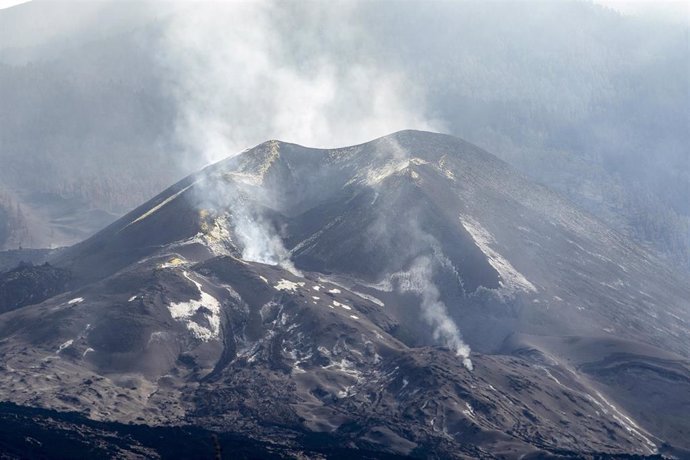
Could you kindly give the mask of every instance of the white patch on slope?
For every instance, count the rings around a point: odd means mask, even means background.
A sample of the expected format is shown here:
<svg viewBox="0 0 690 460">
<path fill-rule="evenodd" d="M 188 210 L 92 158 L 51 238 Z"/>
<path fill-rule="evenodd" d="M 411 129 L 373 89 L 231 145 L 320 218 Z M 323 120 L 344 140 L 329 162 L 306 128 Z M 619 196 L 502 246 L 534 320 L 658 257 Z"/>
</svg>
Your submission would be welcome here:
<svg viewBox="0 0 690 460">
<path fill-rule="evenodd" d="M 380 182 L 390 176 L 403 171 L 413 165 L 421 165 L 429 163 L 421 158 L 415 158 L 400 160 L 389 162 L 378 168 L 373 168 L 367 171 L 364 181 L 367 185 L 372 186 Z"/>
<path fill-rule="evenodd" d="M 499 274 L 501 278 L 500 283 L 503 288 L 509 291 L 515 291 L 520 290 L 528 292 L 536 292 L 537 290 L 533 284 L 522 274 L 513 267 L 511 263 L 489 246 L 495 241 L 492 235 L 475 220 L 468 216 L 461 216 L 460 217 L 461 223 L 465 229 L 472 237 L 476 244 L 487 257 L 490 264 Z"/>
<path fill-rule="evenodd" d="M 365 294 L 358 291 L 353 290 L 351 286 L 343 286 L 339 284 L 334 280 L 323 277 L 320 277 L 319 280 L 321 282 L 337 285 L 347 290 L 351 293 L 363 299 L 371 302 L 381 307 L 385 307 L 385 304 L 379 299 L 371 295 Z M 341 294 L 342 290 L 338 288 L 333 288 L 327 291 L 327 292 L 331 294 Z M 370 285 L 363 283 L 363 285 L 377 289 L 379 285 Z"/>
<path fill-rule="evenodd" d="M 60 345 L 56 352 L 58 354 L 64 350 L 72 345 L 74 341 L 75 340 L 71 339 L 67 341 Z"/>
<path fill-rule="evenodd" d="M 365 380 L 362 372 L 358 370 L 354 363 L 343 357 L 340 361 L 332 361 L 327 365 L 321 368 L 325 370 L 337 372 L 354 380 L 353 384 L 358 384 Z M 349 385 L 338 392 L 338 398 L 344 398 L 353 395 L 352 390 L 355 385 Z"/>
<path fill-rule="evenodd" d="M 589 399 L 602 409 L 605 414 L 609 414 L 622 426 L 629 432 L 643 441 L 650 453 L 655 454 L 658 452 L 657 447 L 648 437 L 643 434 L 643 430 L 629 417 L 622 413 L 599 392 L 595 390 L 596 395 L 604 404 L 600 402 L 595 398 L 590 395 L 587 395 Z"/>
<path fill-rule="evenodd" d="M 285 291 L 296 291 L 300 287 L 304 286 L 306 284 L 303 282 L 293 282 L 285 279 L 281 279 L 274 287 L 275 289 Z"/>
<path fill-rule="evenodd" d="M 447 159 L 445 154 L 443 158 L 439 160 L 438 165 L 439 170 L 449 179 L 455 181 L 456 179 L 455 175 L 452 170 L 450 170 L 447 166 Z"/>
<path fill-rule="evenodd" d="M 68 301 L 69 306 L 70 305 L 73 305 L 78 304 L 84 302 L 85 299 L 82 297 L 78 297 Z"/>
<path fill-rule="evenodd" d="M 361 298 L 369 301 L 381 307 L 385 307 L 385 304 L 379 299 L 373 296 L 356 291 L 352 290 L 350 292 L 356 295 Z"/>
<path fill-rule="evenodd" d="M 475 419 L 475 414 L 472 406 L 467 402 L 465 402 L 466 407 L 467 409 L 462 412 L 467 416 L 473 419 Z"/>
<path fill-rule="evenodd" d="M 302 251 L 305 247 L 309 247 L 313 242 L 317 241 L 320 236 L 326 231 L 333 227 L 336 224 L 341 221 L 341 218 L 336 218 L 331 221 L 319 230 L 310 236 L 293 247 L 289 252 L 291 256 Z"/>
<path fill-rule="evenodd" d="M 658 453 L 657 446 L 644 434 L 645 430 L 639 427 L 632 419 L 621 412 L 598 391 L 594 390 L 597 398 L 593 397 L 591 394 L 574 389 L 562 383 L 546 368 L 542 366 L 537 366 L 545 372 L 547 376 L 557 383 L 561 387 L 569 391 L 577 393 L 584 396 L 598 407 L 599 407 L 604 414 L 609 415 L 619 424 L 634 436 L 642 440 L 650 453 L 654 454 Z M 597 410 L 597 415 L 600 413 Z M 572 370 L 569 371 L 574 374 Z"/>
<path fill-rule="evenodd" d="M 186 326 L 196 338 L 205 341 L 220 337 L 220 302 L 214 297 L 203 291 L 202 285 L 191 278 L 185 270 L 183 274 L 188 280 L 195 284 L 200 294 L 201 300 L 196 300 L 192 299 L 186 302 L 172 303 L 169 306 L 170 315 L 175 319 L 184 321 Z M 204 309 L 203 314 L 206 318 L 208 322 L 208 327 L 200 325 L 191 319 L 202 308 Z"/>
<path fill-rule="evenodd" d="M 347 305 L 341 303 L 337 301 L 333 300 L 333 302 L 332 302 L 334 306 L 340 307 L 347 310 L 351 310 L 351 307 Z"/>
<path fill-rule="evenodd" d="M 192 187 L 195 183 L 193 183 L 174 194 L 164 200 L 160 203 L 149 210 L 140 216 L 125 227 L 126 228 L 129 226 L 141 221 L 148 217 L 166 205 L 171 202 L 187 190 Z"/>
<path fill-rule="evenodd" d="M 138 296 L 137 295 L 133 295 L 133 296 L 129 298 L 128 302 L 132 302 L 137 299 Z"/>
</svg>

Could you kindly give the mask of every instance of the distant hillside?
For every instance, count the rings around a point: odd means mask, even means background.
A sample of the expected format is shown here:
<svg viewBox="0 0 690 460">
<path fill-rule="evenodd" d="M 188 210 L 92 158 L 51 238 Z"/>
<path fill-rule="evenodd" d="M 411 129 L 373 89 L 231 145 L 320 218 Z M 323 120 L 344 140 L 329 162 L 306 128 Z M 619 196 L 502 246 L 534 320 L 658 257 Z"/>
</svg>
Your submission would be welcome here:
<svg viewBox="0 0 690 460">
<path fill-rule="evenodd" d="M 36 249 L 22 249 L 20 250 L 16 250 L 0 251 L 0 273 L 16 267 L 23 262 L 37 264 L 43 264 L 47 259 L 58 250 Z"/>
</svg>

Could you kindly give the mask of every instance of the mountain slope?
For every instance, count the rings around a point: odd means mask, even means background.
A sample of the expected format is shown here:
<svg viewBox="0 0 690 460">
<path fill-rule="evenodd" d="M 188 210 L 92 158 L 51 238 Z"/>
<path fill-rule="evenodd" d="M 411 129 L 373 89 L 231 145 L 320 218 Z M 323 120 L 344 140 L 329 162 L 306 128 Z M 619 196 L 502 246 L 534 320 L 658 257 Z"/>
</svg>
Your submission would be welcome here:
<svg viewBox="0 0 690 460">
<path fill-rule="evenodd" d="M 688 282 L 663 267 L 656 259 L 542 187 L 530 183 L 492 155 L 451 136 L 405 130 L 358 146 L 321 151 L 272 140 L 210 167 L 178 183 L 91 238 L 52 257 L 50 263 L 71 273 L 70 292 L 0 315 L 0 348 L 6 357 L 0 377 L 4 399 L 21 404 L 82 413 L 97 420 L 164 425 L 194 425 L 277 444 L 297 453 L 306 434 L 359 449 L 413 456 L 489 457 L 558 454 L 570 455 L 682 453 L 687 448 L 687 422 L 682 415 L 690 392 Z"/>
</svg>

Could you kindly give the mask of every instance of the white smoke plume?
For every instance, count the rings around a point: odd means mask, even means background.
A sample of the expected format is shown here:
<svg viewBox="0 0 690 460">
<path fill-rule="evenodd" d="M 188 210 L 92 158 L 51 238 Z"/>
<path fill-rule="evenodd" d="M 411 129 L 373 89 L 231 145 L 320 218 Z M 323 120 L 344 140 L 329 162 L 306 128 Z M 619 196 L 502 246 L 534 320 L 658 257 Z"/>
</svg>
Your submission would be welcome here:
<svg viewBox="0 0 690 460">
<path fill-rule="evenodd" d="M 356 27 L 357 4 L 341 2 L 311 2 L 304 4 L 292 2 L 256 1 L 252 2 L 206 3 L 185 4 L 172 15 L 161 41 L 161 59 L 169 74 L 169 88 L 177 104 L 176 136 L 189 162 L 198 167 L 200 162 L 210 163 L 269 139 L 278 139 L 314 147 L 330 147 L 350 145 L 406 128 L 431 129 L 435 126 L 425 118 L 424 95 L 398 72 L 393 71 L 357 52 L 371 46 L 367 35 Z"/>
<path fill-rule="evenodd" d="M 271 201 L 271 191 L 254 187 L 246 188 L 246 184 L 239 182 L 227 182 L 222 174 L 211 174 L 194 184 L 194 190 L 197 196 L 199 209 L 204 217 L 212 219 L 212 223 L 206 222 L 205 231 L 214 243 L 218 255 L 227 253 L 228 249 L 238 250 L 244 260 L 279 266 L 298 276 L 302 276 L 292 262 L 279 234 L 270 220 L 264 216 L 257 204 Z"/>
<path fill-rule="evenodd" d="M 189 170 L 220 160 L 269 139 L 278 139 L 314 147 L 353 145 L 404 128 L 432 129 L 432 123 L 424 119 L 424 96 L 398 73 L 382 68 L 376 63 L 351 51 L 366 48 L 366 36 L 353 25 L 358 6 L 354 3 L 288 2 L 267 1 L 249 2 L 184 3 L 174 9 L 160 40 L 161 62 L 168 70 L 168 88 L 176 103 L 175 138 L 182 151 L 180 168 Z M 255 212 L 235 203 L 231 210 L 234 229 L 243 248 L 243 257 L 248 260 L 281 265 L 294 270 L 280 237 L 267 221 Z M 199 186 L 201 194 L 211 192 Z"/>
<path fill-rule="evenodd" d="M 439 130 L 438 123 L 427 120 L 423 93 L 400 74 L 355 53 L 370 46 L 366 34 L 356 28 L 357 3 L 310 2 L 306 4 L 261 1 L 252 3 L 190 4 L 173 16 L 163 37 L 163 60 L 169 71 L 169 85 L 177 105 L 176 135 L 179 145 L 184 148 L 187 168 L 216 161 L 271 138 L 314 147 L 327 147 L 351 145 L 407 128 Z M 432 262 L 421 256 L 400 279 L 400 289 L 421 295 L 421 316 L 433 329 L 434 339 L 454 350 L 468 369 L 472 368 L 469 348 L 463 341 L 432 279 Z M 281 266 L 295 271 L 280 237 L 269 221 L 238 199 L 231 206 L 232 223 L 244 259 Z M 393 144 L 390 161 L 401 162 L 409 155 L 399 146 Z M 277 191 L 265 190 L 268 198 Z"/>
<path fill-rule="evenodd" d="M 239 240 L 242 251 L 242 256 L 244 260 L 279 266 L 297 275 L 301 275 L 292 262 L 281 238 L 269 223 L 261 215 L 256 215 L 244 206 L 232 206 L 233 220 L 235 234 Z"/>
<path fill-rule="evenodd" d="M 433 280 L 433 267 L 432 260 L 426 256 L 419 256 L 413 262 L 408 270 L 393 274 L 391 280 L 395 282 L 399 290 L 403 292 L 412 292 L 418 294 L 421 299 L 421 316 L 433 329 L 433 338 L 455 351 L 458 357 L 462 358 L 463 364 L 468 370 L 473 370 L 473 364 L 470 358 L 470 347 L 462 340 L 460 332 L 456 324 L 449 315 L 446 305 L 440 299 L 440 293 Z"/>
<path fill-rule="evenodd" d="M 408 270 L 394 273 L 382 282 L 371 287 L 391 291 L 396 288 L 401 292 L 411 292 L 420 296 L 421 302 L 420 307 L 422 319 L 432 328 L 434 340 L 455 351 L 456 355 L 461 358 L 465 367 L 469 370 L 474 369 L 470 356 L 470 348 L 462 339 L 458 327 L 448 313 L 447 306 L 440 300 L 441 294 L 433 279 L 435 264 L 452 273 L 460 285 L 463 283 L 451 261 L 444 255 L 439 243 L 434 237 L 420 227 L 420 218 L 416 209 L 411 209 L 404 225 L 406 233 L 406 253 L 401 255 L 415 258 Z M 372 171 L 366 183 L 378 193 L 383 178 L 407 168 L 413 159 L 409 151 L 393 137 L 385 138 L 379 154 L 377 167 Z M 391 228 L 388 220 L 384 216 L 380 216 L 368 230 L 371 239 L 376 245 L 387 244 L 392 234 L 396 229 Z M 430 252 L 430 255 L 418 255 Z M 400 248 L 395 250 L 400 254 Z"/>
</svg>

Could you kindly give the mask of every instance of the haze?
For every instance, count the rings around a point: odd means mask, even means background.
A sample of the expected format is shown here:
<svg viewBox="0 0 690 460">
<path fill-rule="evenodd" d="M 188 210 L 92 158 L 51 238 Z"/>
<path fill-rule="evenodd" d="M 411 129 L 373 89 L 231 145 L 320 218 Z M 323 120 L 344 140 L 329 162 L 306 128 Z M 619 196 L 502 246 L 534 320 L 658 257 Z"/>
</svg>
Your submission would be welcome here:
<svg viewBox="0 0 690 460">
<path fill-rule="evenodd" d="M 455 134 L 500 156 L 525 174 L 553 188 L 617 229 L 665 256 L 671 265 L 690 266 L 690 173 L 688 126 L 690 119 L 688 24 L 679 20 L 684 3 L 636 4 L 613 2 L 290 2 L 206 3 L 45 2 L 35 1 L 0 11 L 0 244 L 2 248 L 61 246 L 79 241 L 189 172 L 271 138 L 318 147 L 353 145 L 407 127 Z"/>
</svg>

